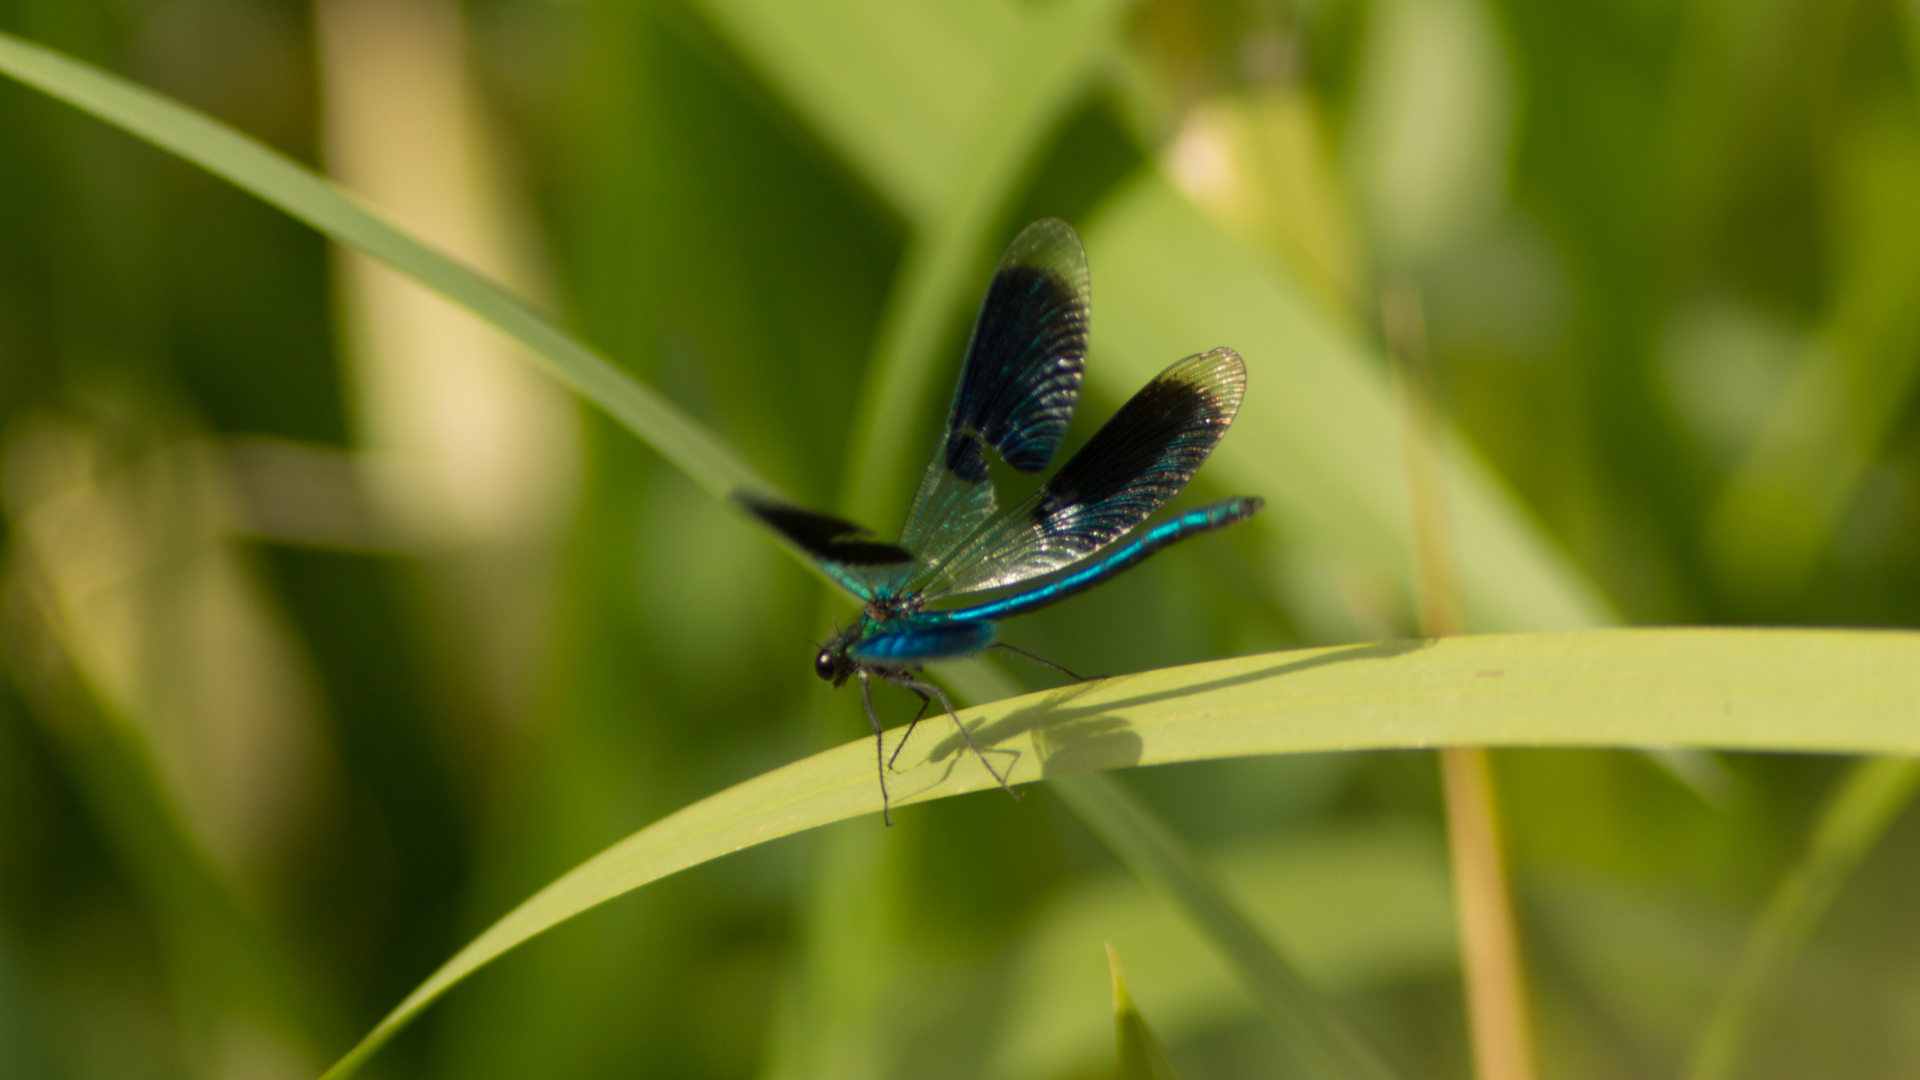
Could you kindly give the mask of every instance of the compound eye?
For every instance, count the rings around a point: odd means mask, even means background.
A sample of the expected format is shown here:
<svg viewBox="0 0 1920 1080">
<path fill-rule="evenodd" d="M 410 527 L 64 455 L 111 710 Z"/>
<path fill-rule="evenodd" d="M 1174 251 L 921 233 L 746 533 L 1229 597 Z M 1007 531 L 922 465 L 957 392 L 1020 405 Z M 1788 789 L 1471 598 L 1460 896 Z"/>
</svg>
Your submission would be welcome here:
<svg viewBox="0 0 1920 1080">
<path fill-rule="evenodd" d="M 821 680 L 830 682 L 834 680 L 837 673 L 838 666 L 833 656 L 829 650 L 823 649 L 817 653 L 814 664 L 815 673 Z"/>
</svg>

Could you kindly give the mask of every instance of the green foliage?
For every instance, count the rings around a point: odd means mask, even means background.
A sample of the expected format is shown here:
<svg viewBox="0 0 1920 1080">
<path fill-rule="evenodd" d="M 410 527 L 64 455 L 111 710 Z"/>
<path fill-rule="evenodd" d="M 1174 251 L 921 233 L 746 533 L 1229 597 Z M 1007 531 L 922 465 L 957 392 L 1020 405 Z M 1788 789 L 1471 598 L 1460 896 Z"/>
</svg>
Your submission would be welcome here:
<svg viewBox="0 0 1920 1080">
<path fill-rule="evenodd" d="M 1887 1004 L 1912 996 L 1910 764 L 1751 755 L 1681 758 L 1692 791 L 1615 746 L 1914 756 L 1914 637 L 1861 631 L 1578 631 L 1618 620 L 1906 626 L 1920 616 L 1920 460 L 1912 434 L 1915 14 L 1911 5 L 1633 10 L 1454 0 L 1282 5 L 999 3 L 330 0 L 316 7 L 208 0 L 157 7 L 13 0 L 0 15 L 0 69 L 66 103 L 0 87 L 0 401 L 6 678 L 0 693 L 0 1072 L 58 1076 L 313 1075 L 373 1030 L 347 1063 L 406 1075 L 1067 1076 L 1105 1070 L 1097 943 L 1119 940 L 1181 1073 L 1465 1074 L 1431 766 L 1397 750 L 1458 741 L 1520 747 L 1497 756 L 1549 1075 L 1859 1075 L 1907 1075 L 1920 1049 Z M 810 680 L 801 643 L 828 625 L 818 586 L 711 498 L 758 476 L 887 530 L 919 467 L 984 269 L 1004 237 L 1038 214 L 1067 216 L 1087 237 L 1096 297 L 1086 425 L 1175 356 L 1226 343 L 1249 358 L 1249 405 L 1199 484 L 1270 499 L 1260 523 L 1171 552 L 1099 593 L 1009 628 L 1016 642 L 1078 669 L 1141 674 L 1027 696 L 980 664 L 945 673 L 1031 795 L 1018 805 L 991 791 L 948 727 L 923 729 L 902 765 L 900 826 L 879 830 L 869 740 L 849 707 Z M 1411 581 L 1400 407 L 1371 329 L 1380 285 L 1422 290 L 1442 407 L 1451 415 L 1446 490 L 1470 628 L 1528 633 L 1368 646 L 1407 633 Z M 601 411 L 577 414 L 518 370 L 492 339 L 248 199 L 69 110 L 72 105 L 173 153 L 452 299 Z M 316 156 L 382 213 L 318 178 Z"/>
</svg>

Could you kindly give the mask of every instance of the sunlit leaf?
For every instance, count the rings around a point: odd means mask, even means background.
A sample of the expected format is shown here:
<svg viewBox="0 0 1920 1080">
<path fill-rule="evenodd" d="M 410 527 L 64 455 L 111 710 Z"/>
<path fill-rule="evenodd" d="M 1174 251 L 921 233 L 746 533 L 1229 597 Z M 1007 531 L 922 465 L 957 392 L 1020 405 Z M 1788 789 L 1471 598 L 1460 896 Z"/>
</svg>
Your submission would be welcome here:
<svg viewBox="0 0 1920 1080">
<path fill-rule="evenodd" d="M 1410 748 L 1449 744 L 1524 746 L 1709 746 L 1748 750 L 1919 755 L 1920 632 L 1674 629 L 1495 635 L 1302 650 L 1151 671 L 1018 697 L 967 710 L 962 718 L 1014 783 L 1112 768 L 1289 752 Z M 613 897 L 690 866 L 796 832 L 881 810 L 871 742 L 860 740 L 775 770 L 700 801 L 626 838 L 557 880 L 485 931 L 396 1007 L 329 1075 L 347 1076 L 427 1005 L 481 966 L 536 934 Z M 888 780 L 895 807 L 997 787 L 957 734 L 924 732 L 900 757 L 901 772 Z"/>
</svg>

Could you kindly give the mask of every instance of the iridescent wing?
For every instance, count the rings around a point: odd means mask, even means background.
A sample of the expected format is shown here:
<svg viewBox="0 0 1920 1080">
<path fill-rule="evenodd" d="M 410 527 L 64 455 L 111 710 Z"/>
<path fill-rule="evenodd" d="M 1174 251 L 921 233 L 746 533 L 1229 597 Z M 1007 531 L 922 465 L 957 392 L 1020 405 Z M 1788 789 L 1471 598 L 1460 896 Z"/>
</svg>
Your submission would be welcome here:
<svg viewBox="0 0 1920 1080">
<path fill-rule="evenodd" d="M 912 564 L 912 556 L 905 548 L 874 539 L 863 527 L 844 520 L 748 492 L 734 491 L 732 499 L 817 565 L 828 576 L 864 601 L 875 598 L 875 581 L 905 572 Z"/>
<path fill-rule="evenodd" d="M 936 561 L 921 553 L 912 585 L 932 598 L 1007 586 L 1061 569 L 1099 550 L 1150 516 L 1186 484 L 1233 422 L 1245 390 L 1245 369 L 1242 359 L 1230 349 L 1220 348 L 1177 361 L 1138 392 L 1074 456 L 1031 497 L 989 522 Z"/>
<path fill-rule="evenodd" d="M 997 267 L 980 308 L 941 440 L 914 496 L 902 532 L 901 545 L 920 559 L 937 558 L 979 530 L 993 515 L 996 504 L 988 469 L 989 448 L 1017 471 L 1034 474 L 1049 466 L 1065 435 L 1079 394 L 1086 350 L 1090 299 L 1089 277 L 1083 248 L 1072 227 L 1056 219 L 1043 219 L 1028 226 L 1014 239 Z"/>
</svg>

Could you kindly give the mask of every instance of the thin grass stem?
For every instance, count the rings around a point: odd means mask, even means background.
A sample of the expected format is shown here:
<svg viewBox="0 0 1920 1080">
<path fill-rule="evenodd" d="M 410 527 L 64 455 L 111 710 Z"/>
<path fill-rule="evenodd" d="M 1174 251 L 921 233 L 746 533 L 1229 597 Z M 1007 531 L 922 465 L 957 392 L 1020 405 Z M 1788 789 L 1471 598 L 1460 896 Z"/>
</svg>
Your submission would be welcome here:
<svg viewBox="0 0 1920 1080">
<path fill-rule="evenodd" d="M 1532 1080 L 1537 1075 L 1518 929 L 1511 900 L 1489 756 L 1481 747 L 1444 747 L 1439 751 L 1474 1070 L 1477 1080 Z M 1436 639 L 1466 632 L 1443 484 L 1439 426 L 1426 356 L 1424 315 L 1419 292 L 1404 282 L 1389 286 L 1382 295 L 1382 326 L 1402 389 L 1405 412 L 1405 447 L 1419 619 L 1422 636 Z"/>
</svg>

